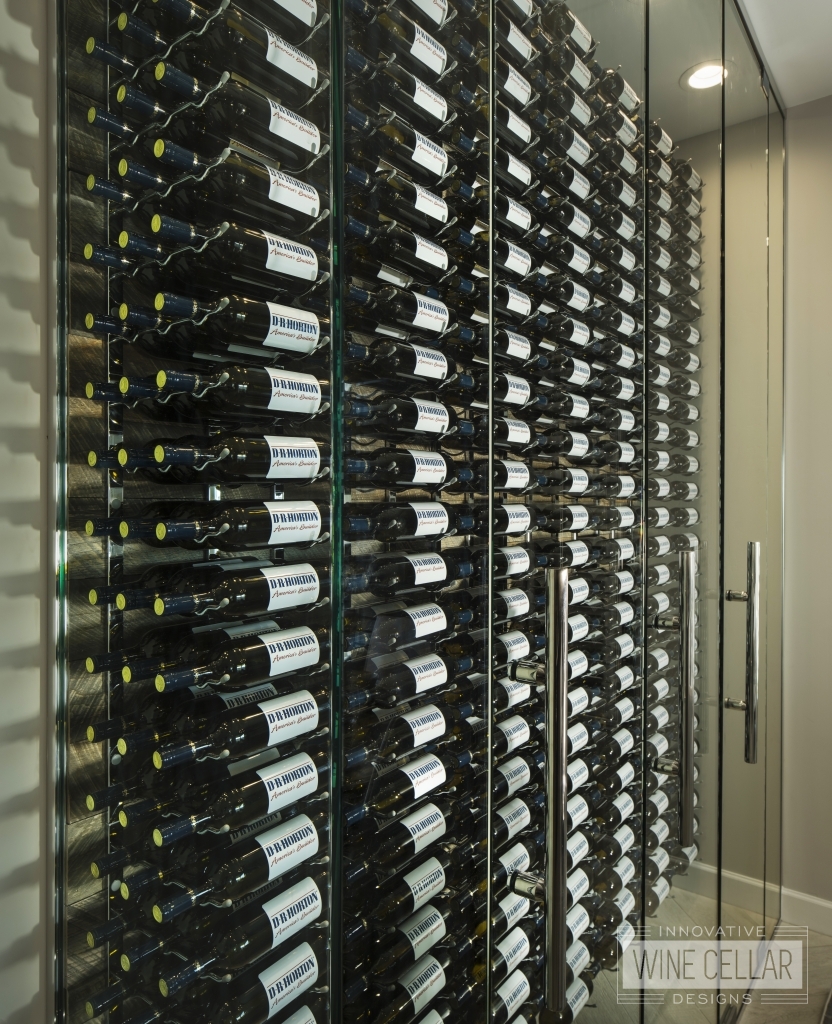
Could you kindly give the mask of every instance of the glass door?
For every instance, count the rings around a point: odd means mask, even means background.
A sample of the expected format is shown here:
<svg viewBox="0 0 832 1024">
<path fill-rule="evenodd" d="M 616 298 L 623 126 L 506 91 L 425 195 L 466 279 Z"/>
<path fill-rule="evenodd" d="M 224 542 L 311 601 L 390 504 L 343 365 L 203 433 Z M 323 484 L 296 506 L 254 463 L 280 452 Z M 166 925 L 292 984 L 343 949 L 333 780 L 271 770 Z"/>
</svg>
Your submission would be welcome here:
<svg viewBox="0 0 832 1024">
<path fill-rule="evenodd" d="M 670 718 L 670 746 L 654 764 L 660 778 L 668 771 L 670 778 L 657 792 L 672 795 L 675 803 L 650 825 L 650 818 L 663 804 L 648 796 L 648 863 L 670 859 L 667 871 L 648 887 L 645 923 L 648 940 L 690 936 L 692 929 L 714 929 L 718 921 L 719 812 L 719 639 L 721 376 L 721 100 L 722 2 L 716 0 L 696 4 L 650 5 L 649 121 L 651 129 L 646 190 L 649 274 L 647 293 L 647 455 L 645 551 L 648 715 Z M 645 993 L 645 1021 L 674 1021 L 682 1011 L 690 1020 L 715 1021 L 715 1004 L 699 1002 L 698 993 L 661 984 Z M 697 1000 L 680 1010 L 678 998 Z M 662 615 L 671 627 L 662 630 Z"/>
<path fill-rule="evenodd" d="M 780 555 L 779 517 L 770 520 L 770 509 L 777 507 L 779 467 L 771 465 L 769 445 L 779 449 L 778 408 L 771 409 L 769 399 L 779 386 L 779 373 L 773 380 L 769 326 L 769 103 L 758 63 L 734 11 L 728 7 L 725 16 L 725 116 L 724 139 L 725 183 L 725 272 L 724 579 L 722 867 L 721 923 L 749 940 L 763 937 L 765 925 L 767 833 L 779 836 L 779 815 L 767 818 L 768 684 L 771 676 L 773 697 L 778 693 L 779 650 L 768 648 L 770 634 L 779 628 L 778 588 Z"/>
</svg>

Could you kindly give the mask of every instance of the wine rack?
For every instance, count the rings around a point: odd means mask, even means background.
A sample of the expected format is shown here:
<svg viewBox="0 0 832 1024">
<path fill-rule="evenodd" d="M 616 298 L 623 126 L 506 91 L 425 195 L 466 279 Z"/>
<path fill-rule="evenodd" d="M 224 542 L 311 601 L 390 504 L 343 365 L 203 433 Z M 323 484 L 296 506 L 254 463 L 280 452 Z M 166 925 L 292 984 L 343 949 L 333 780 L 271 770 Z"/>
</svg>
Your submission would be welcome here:
<svg viewBox="0 0 832 1024">
<path fill-rule="evenodd" d="M 696 616 L 698 251 L 702 182 L 646 108 L 642 87 L 597 60 L 598 39 L 562 1 L 348 0 L 329 9 L 315 0 L 148 0 L 131 5 L 68 2 L 66 13 L 66 211 L 67 506 L 66 793 L 63 809 L 61 1012 L 66 1020 L 423 1024 L 573 1020 L 590 1000 L 615 999 L 611 970 L 696 855 Z M 553 846 L 553 764 L 564 763 L 565 835 Z M 551 695 L 565 680 L 566 747 L 556 742 Z M 566 890 L 553 900 L 554 867 L 565 868 Z M 559 617 L 551 601 L 557 585 L 569 612 Z"/>
</svg>

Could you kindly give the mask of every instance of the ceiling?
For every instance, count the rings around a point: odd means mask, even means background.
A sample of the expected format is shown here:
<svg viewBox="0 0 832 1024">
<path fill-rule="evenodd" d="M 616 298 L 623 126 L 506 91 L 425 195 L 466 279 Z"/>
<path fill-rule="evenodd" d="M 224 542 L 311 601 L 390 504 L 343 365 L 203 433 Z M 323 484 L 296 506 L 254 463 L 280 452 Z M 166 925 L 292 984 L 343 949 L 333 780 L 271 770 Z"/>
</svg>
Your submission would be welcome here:
<svg viewBox="0 0 832 1024">
<path fill-rule="evenodd" d="M 740 0 L 780 95 L 788 108 L 832 94 L 832 3 L 828 0 Z"/>
</svg>

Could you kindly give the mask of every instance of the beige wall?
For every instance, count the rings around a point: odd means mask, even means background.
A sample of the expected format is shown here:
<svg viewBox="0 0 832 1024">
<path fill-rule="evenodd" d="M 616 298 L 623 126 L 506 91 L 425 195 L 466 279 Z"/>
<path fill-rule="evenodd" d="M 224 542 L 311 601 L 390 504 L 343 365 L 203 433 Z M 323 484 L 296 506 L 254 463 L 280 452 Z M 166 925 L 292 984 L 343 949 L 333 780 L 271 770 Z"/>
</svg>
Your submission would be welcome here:
<svg viewBox="0 0 832 1024">
<path fill-rule="evenodd" d="M 832 458 L 830 454 L 830 393 L 832 382 L 832 255 L 828 242 L 832 232 L 832 103 L 832 96 L 789 110 L 786 125 L 787 150 L 785 486 L 785 556 L 783 874 L 785 918 L 803 923 L 808 913 L 824 914 L 832 927 L 832 907 L 803 906 L 795 892 L 832 902 L 832 801 L 829 784 L 832 777 L 832 662 L 829 644 L 832 609 L 832 548 L 829 543 L 829 514 L 832 507 Z"/>
<path fill-rule="evenodd" d="M 47 488 L 51 469 L 46 426 L 51 398 L 48 381 L 50 251 L 48 148 L 51 101 L 48 74 L 47 4 L 39 0 L 0 0 L 0 1023 L 5 1024 L 38 1024 L 51 1018 L 48 996 L 51 986 L 50 832 L 51 774 L 47 761 L 49 729 L 47 615 L 51 613 L 48 580 L 49 543 Z"/>
</svg>

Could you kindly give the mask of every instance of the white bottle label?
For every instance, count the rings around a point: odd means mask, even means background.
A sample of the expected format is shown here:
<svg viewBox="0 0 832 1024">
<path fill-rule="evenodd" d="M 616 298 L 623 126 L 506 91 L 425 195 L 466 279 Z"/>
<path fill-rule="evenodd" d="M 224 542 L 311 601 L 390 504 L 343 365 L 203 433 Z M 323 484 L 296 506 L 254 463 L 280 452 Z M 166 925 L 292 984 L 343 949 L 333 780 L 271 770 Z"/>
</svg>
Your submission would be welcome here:
<svg viewBox="0 0 832 1024">
<path fill-rule="evenodd" d="M 269 98 L 270 116 L 269 131 L 279 137 L 312 154 L 317 154 L 320 149 L 320 133 L 315 124 L 277 103 Z"/>
<path fill-rule="evenodd" d="M 529 955 L 531 947 L 528 936 L 521 928 L 514 928 L 504 938 L 495 944 L 497 951 L 502 955 L 508 971 L 510 971 Z"/>
<path fill-rule="evenodd" d="M 414 103 L 442 123 L 447 119 L 447 103 L 441 95 L 414 77 L 413 81 L 414 87 Z"/>
<path fill-rule="evenodd" d="M 627 666 L 615 670 L 615 674 L 619 680 L 619 688 L 621 692 L 631 687 L 635 681 L 635 675 L 631 667 Z"/>
<path fill-rule="evenodd" d="M 321 409 L 322 394 L 319 379 L 308 374 L 297 374 L 289 370 L 276 370 L 272 367 L 266 367 L 266 371 L 272 383 L 272 397 L 268 404 L 268 409 L 289 413 L 299 413 L 305 416 L 313 416 Z"/>
<path fill-rule="evenodd" d="M 530 185 L 532 180 L 532 175 L 531 168 L 525 163 L 517 159 L 510 154 L 507 154 L 507 160 L 508 164 L 507 169 L 508 173 L 525 185 Z"/>
<path fill-rule="evenodd" d="M 592 38 L 590 33 L 574 14 L 570 13 L 574 23 L 570 33 L 570 37 L 586 54 L 592 46 Z"/>
<path fill-rule="evenodd" d="M 506 1008 L 506 1019 L 510 1019 L 516 1009 L 531 997 L 531 986 L 525 975 L 518 970 L 511 974 L 508 978 L 496 991 L 496 996 L 501 999 Z"/>
<path fill-rule="evenodd" d="M 400 820 L 400 824 L 404 826 L 412 836 L 414 852 L 418 853 L 447 832 L 447 822 L 440 809 L 434 803 L 428 803 Z M 434 867 L 428 869 L 429 862 L 403 877 L 414 894 L 427 892 L 422 902 L 426 902 L 435 892 L 441 891 L 445 885 L 444 871 L 437 860 Z M 435 873 L 435 867 L 439 869 L 439 878 Z M 419 883 L 417 879 L 424 879 L 424 883 Z M 422 905 L 418 901 L 415 906 Z"/>
<path fill-rule="evenodd" d="M 510 753 L 528 742 L 531 736 L 531 730 L 529 725 L 521 716 L 514 716 L 510 718 L 496 723 L 496 728 L 506 737 L 506 753 Z"/>
<path fill-rule="evenodd" d="M 523 317 L 530 316 L 532 305 L 530 297 L 524 293 L 510 285 L 506 284 L 507 296 L 506 305 L 508 309 L 519 314 Z"/>
<path fill-rule="evenodd" d="M 520 276 L 525 277 L 530 272 L 532 264 L 532 257 L 527 251 L 516 245 L 507 241 L 508 254 L 506 258 L 504 266 Z"/>
<path fill-rule="evenodd" d="M 503 418 L 507 431 L 507 440 L 512 443 L 527 444 L 531 441 L 531 427 L 526 423 L 522 421 L 508 418 Z"/>
<path fill-rule="evenodd" d="M 635 491 L 637 486 L 634 477 L 627 475 L 623 475 L 619 477 L 618 484 L 619 487 L 617 497 L 624 498 L 631 496 Z"/>
<path fill-rule="evenodd" d="M 572 219 L 568 227 L 572 232 L 582 238 L 586 237 L 592 229 L 592 223 L 589 217 L 582 211 L 573 206 L 573 214 Z M 585 309 L 586 305 L 577 308 Z M 574 302 L 569 304 L 574 306 Z"/>
<path fill-rule="evenodd" d="M 432 453 L 416 450 L 406 449 L 413 459 L 414 469 L 412 479 L 408 482 L 415 483 L 428 483 L 435 484 L 444 482 L 447 475 L 447 466 L 445 460 L 439 455 Z"/>
<path fill-rule="evenodd" d="M 515 135 L 527 144 L 531 141 L 532 135 L 531 126 L 524 120 L 515 114 L 509 109 L 505 107 L 506 117 L 506 127 Z"/>
<path fill-rule="evenodd" d="M 664 478 L 656 478 L 656 498 L 666 498 L 670 493 L 670 482 Z M 670 516 L 668 508 L 658 507 L 654 509 L 656 520 L 655 526 L 662 527 L 668 524 Z"/>
<path fill-rule="evenodd" d="M 531 526 L 531 512 L 529 508 L 524 505 L 519 504 L 501 505 L 501 507 L 507 518 L 505 533 L 510 534 L 524 533 L 530 530 Z M 514 463 L 505 463 L 505 465 L 519 465 Z"/>
<path fill-rule="evenodd" d="M 668 852 L 664 847 L 660 847 L 650 856 L 650 860 L 656 865 L 659 874 L 662 874 L 670 864 L 670 857 Z"/>
<path fill-rule="evenodd" d="M 586 543 L 580 540 L 566 542 L 563 546 L 571 552 L 571 558 L 570 565 L 575 566 L 584 565 L 589 559 L 589 549 Z"/>
<path fill-rule="evenodd" d="M 308 753 L 295 755 L 257 770 L 257 774 L 265 786 L 269 800 L 267 813 L 271 814 L 284 807 L 293 804 L 315 792 L 318 787 L 318 770 Z"/>
<path fill-rule="evenodd" d="M 320 209 L 320 200 L 317 190 L 293 177 L 270 166 L 266 166 L 270 179 L 269 199 L 274 202 L 287 207 L 304 213 L 313 218 L 318 216 Z"/>
<path fill-rule="evenodd" d="M 587 946 L 581 942 L 575 942 L 567 949 L 565 957 L 567 964 L 570 968 L 574 977 L 577 977 L 591 961 L 591 955 Z"/>
<path fill-rule="evenodd" d="M 531 396 L 531 388 L 529 383 L 525 379 L 509 374 L 503 374 L 506 387 L 506 394 L 503 400 L 508 403 L 516 405 L 523 406 L 528 402 Z"/>
<path fill-rule="evenodd" d="M 447 728 L 446 720 L 440 710 L 434 705 L 428 705 L 405 713 L 399 717 L 410 726 L 413 736 L 413 746 L 418 747 L 444 735 Z"/>
<path fill-rule="evenodd" d="M 295 17 L 308 27 L 312 27 L 317 22 L 317 7 L 316 0 L 275 0 L 276 3 Z"/>
<path fill-rule="evenodd" d="M 408 502 L 415 514 L 417 523 L 413 536 L 416 537 L 440 535 L 446 533 L 449 527 L 449 515 L 447 510 L 440 502 Z"/>
<path fill-rule="evenodd" d="M 633 620 L 635 613 L 633 606 L 627 602 L 618 602 L 612 606 L 619 613 L 620 625 L 625 625 Z M 631 554 L 626 557 L 633 557 Z M 632 546 L 632 542 L 628 542 Z"/>
<path fill-rule="evenodd" d="M 507 490 L 523 490 L 529 486 L 530 480 L 530 472 L 529 468 L 525 463 L 513 461 L 502 460 L 498 460 L 505 468 L 506 479 L 503 487 Z"/>
<path fill-rule="evenodd" d="M 498 860 L 508 875 L 516 872 L 522 872 L 528 869 L 531 864 L 531 858 L 526 848 L 522 843 L 518 843 L 506 852 L 498 856 Z"/>
<path fill-rule="evenodd" d="M 652 887 L 658 898 L 659 904 L 661 905 L 670 893 L 671 886 L 669 881 L 664 877 L 659 877 Z"/>
<path fill-rule="evenodd" d="M 322 527 L 321 512 L 313 501 L 266 501 L 264 505 L 271 519 L 271 533 L 268 541 L 269 545 L 287 545 L 304 543 L 316 540 L 320 535 Z"/>
<path fill-rule="evenodd" d="M 669 663 L 669 656 L 666 650 L 660 648 L 649 652 L 655 664 L 657 670 L 663 670 Z"/>
<path fill-rule="evenodd" d="M 621 729 L 612 735 L 612 739 L 619 745 L 622 755 L 627 753 L 634 747 L 634 738 L 631 732 L 626 729 Z"/>
<path fill-rule="evenodd" d="M 413 789 L 413 797 L 418 798 L 444 784 L 447 777 L 445 766 L 439 758 L 432 754 L 428 754 L 416 759 L 399 769 L 405 774 L 410 781 Z"/>
<path fill-rule="evenodd" d="M 587 382 L 591 376 L 591 369 L 588 363 L 573 356 L 573 369 L 571 375 L 567 378 L 566 383 L 573 384 L 581 386 Z"/>
<path fill-rule="evenodd" d="M 589 666 L 588 659 L 584 651 L 570 651 L 567 656 L 569 675 L 570 680 L 578 677 L 586 672 Z"/>
<path fill-rule="evenodd" d="M 622 820 L 627 818 L 634 813 L 635 805 L 632 796 L 628 793 L 624 792 L 619 794 L 612 802 L 613 806 L 618 810 Z M 633 745 L 632 738 L 630 735 L 630 749 Z"/>
<path fill-rule="evenodd" d="M 419 432 L 443 434 L 447 432 L 450 426 L 450 417 L 447 407 L 439 403 L 426 401 L 422 399 L 414 398 L 413 400 L 417 413 L 417 418 L 414 429 Z"/>
<path fill-rule="evenodd" d="M 258 978 L 266 994 L 268 1005 L 268 1017 L 272 1017 L 297 996 L 311 987 L 319 977 L 319 967 L 314 951 L 308 943 L 304 943 L 259 974 Z"/>
<path fill-rule="evenodd" d="M 416 210 L 444 224 L 448 221 L 449 213 L 448 206 L 444 199 L 435 195 L 418 185 L 414 184 L 416 195 L 414 206 Z"/>
<path fill-rule="evenodd" d="M 663 450 L 656 450 L 656 460 L 655 471 L 660 472 L 666 471 L 670 464 L 670 452 Z M 666 440 L 669 435 L 669 424 L 659 422 L 660 429 L 659 433 L 665 435 L 656 438 L 661 441 Z"/>
<path fill-rule="evenodd" d="M 655 700 L 662 700 L 669 692 L 670 686 L 665 678 L 661 678 L 653 684 L 656 692 Z M 664 710 L 665 720 L 662 724 L 657 724 L 656 728 L 662 728 L 669 718 L 665 708 L 656 708 L 652 713 L 655 721 L 659 722 L 659 712 Z"/>
<path fill-rule="evenodd" d="M 619 649 L 619 658 L 624 658 L 632 654 L 635 648 L 635 644 L 633 638 L 628 634 L 623 634 L 614 638 L 614 640 Z"/>
<path fill-rule="evenodd" d="M 614 901 L 620 908 L 623 917 L 626 917 L 633 912 L 635 905 L 635 895 L 629 890 L 625 889 Z"/>
<path fill-rule="evenodd" d="M 501 818 L 507 829 L 507 838 L 510 839 L 528 826 L 531 820 L 531 813 L 529 807 L 519 798 L 515 798 L 495 809 L 495 813 Z"/>
<path fill-rule="evenodd" d="M 252 704 L 276 695 L 275 687 L 268 683 L 259 686 L 255 686 L 245 690 L 227 693 L 219 692 L 215 695 L 220 698 L 227 709 L 231 709 Z M 229 767 L 229 772 L 233 775 L 233 767 L 242 762 L 237 762 Z M 198 690 L 193 695 L 198 696 Z"/>
<path fill-rule="evenodd" d="M 569 591 L 569 605 L 578 604 L 588 599 L 590 591 L 589 583 L 586 579 L 580 578 L 573 578 L 568 581 Z"/>
<path fill-rule="evenodd" d="M 436 633 L 445 631 L 448 627 L 446 615 L 440 606 L 432 603 L 429 603 L 403 609 L 404 613 L 410 618 L 414 629 L 414 636 L 418 638 Z"/>
<path fill-rule="evenodd" d="M 318 260 L 315 251 L 309 247 L 269 233 L 262 231 L 267 245 L 267 254 L 265 266 L 269 270 L 307 281 L 315 281 L 318 275 Z"/>
<path fill-rule="evenodd" d="M 418 328 L 441 334 L 447 329 L 449 318 L 449 311 L 446 305 L 438 300 L 430 299 L 415 292 L 411 293 L 417 304 L 417 310 L 412 325 Z"/>
<path fill-rule="evenodd" d="M 567 765 L 567 774 L 571 784 L 571 788 L 573 791 L 586 784 L 589 780 L 589 768 L 583 760 L 580 759 Z"/>
<path fill-rule="evenodd" d="M 667 752 L 669 745 L 667 738 L 662 733 L 657 733 L 649 737 L 648 740 L 654 748 L 657 756 L 660 756 Z M 664 709 L 656 709 L 659 710 L 666 710 Z"/>
<path fill-rule="evenodd" d="M 516 757 L 496 766 L 496 770 L 503 776 L 507 784 L 507 796 L 511 796 L 520 789 L 529 784 L 531 777 L 531 770 L 526 762 L 520 757 Z"/>
<path fill-rule="evenodd" d="M 576 532 L 587 528 L 589 521 L 589 513 L 587 507 L 582 505 L 568 505 L 567 509 L 571 515 L 572 521 L 569 529 Z M 570 456 L 584 454 L 588 450 L 589 444 L 589 438 L 585 435 L 574 432 L 570 432 L 573 440 L 573 446 L 568 455 Z M 582 451 L 575 451 L 579 444 L 582 448 L 584 443 L 586 446 Z"/>
<path fill-rule="evenodd" d="M 421 693 L 445 684 L 448 678 L 447 667 L 440 657 L 431 654 L 403 662 L 404 666 L 413 674 L 416 686 L 415 693 Z"/>
<path fill-rule="evenodd" d="M 567 929 L 572 941 L 574 941 L 578 938 L 586 931 L 590 924 L 590 919 L 588 911 L 582 904 L 578 904 L 570 909 L 566 916 Z"/>
<path fill-rule="evenodd" d="M 268 612 L 317 602 L 320 592 L 320 580 L 313 566 L 308 563 L 293 564 L 267 567 L 259 570 L 269 584 L 269 597 Z"/>
<path fill-rule="evenodd" d="M 323 900 L 319 889 L 313 878 L 306 878 L 265 903 L 262 908 L 271 925 L 273 938 L 272 945 L 273 949 L 314 920 L 320 917 L 323 910 Z"/>
<path fill-rule="evenodd" d="M 583 869 L 579 869 L 568 876 L 566 882 L 566 888 L 572 898 L 573 904 L 589 891 L 590 886 L 589 877 Z"/>
<path fill-rule="evenodd" d="M 522 632 L 516 631 L 512 631 L 505 633 L 497 634 L 496 638 L 501 642 L 505 650 L 506 663 L 519 660 L 529 655 L 531 650 L 529 640 Z"/>
<path fill-rule="evenodd" d="M 572 404 L 570 409 L 564 414 L 574 418 L 584 419 L 589 415 L 590 409 L 589 400 L 582 396 L 570 393 L 568 396 Z"/>
<path fill-rule="evenodd" d="M 632 590 L 635 582 L 632 574 L 628 571 L 623 571 L 615 573 L 620 582 L 619 589 L 619 593 L 627 593 Z"/>
<path fill-rule="evenodd" d="M 318 70 L 315 61 L 267 28 L 267 61 L 291 77 L 299 81 L 312 90 L 316 87 L 318 78 Z"/>
<path fill-rule="evenodd" d="M 581 832 L 576 832 L 567 839 L 567 853 L 572 865 L 577 864 L 589 854 L 590 847 L 588 838 Z"/>
<path fill-rule="evenodd" d="M 507 696 L 506 708 L 510 708 L 516 705 L 523 703 L 531 697 L 531 684 L 510 680 L 507 676 L 497 680 L 497 682 L 503 689 Z"/>
<path fill-rule="evenodd" d="M 523 590 L 513 589 L 515 590 L 499 591 L 497 596 L 502 597 L 506 605 L 506 617 L 509 618 L 521 617 L 529 613 L 530 607 L 530 601 L 528 596 Z"/>
<path fill-rule="evenodd" d="M 659 222 L 658 227 L 655 228 L 655 234 L 663 240 L 668 240 L 672 234 L 672 228 L 669 222 L 665 218 L 659 217 Z"/>
<path fill-rule="evenodd" d="M 270 448 L 270 466 L 267 472 L 267 479 L 311 479 L 317 476 L 320 470 L 321 453 L 317 443 L 312 438 L 265 435 L 264 439 Z"/>
<path fill-rule="evenodd" d="M 509 44 L 522 58 L 524 62 L 528 61 L 533 52 L 533 46 L 527 37 L 510 21 L 507 36 L 507 40 Z"/>
<path fill-rule="evenodd" d="M 432 266 L 438 267 L 444 271 L 448 269 L 448 256 L 446 250 L 441 246 L 414 233 L 414 238 L 416 242 L 416 249 L 415 254 L 416 258 Z"/>
<path fill-rule="evenodd" d="M 263 341 L 264 347 L 275 348 L 307 354 L 313 351 L 318 347 L 320 335 L 320 325 L 316 314 L 267 301 L 271 319 L 269 330 Z"/>
<path fill-rule="evenodd" d="M 437 26 L 441 26 L 447 17 L 448 11 L 448 5 L 447 0 L 413 0 L 415 6 L 430 18 Z"/>
<path fill-rule="evenodd" d="M 443 148 L 418 132 L 414 131 L 414 147 L 412 159 L 415 163 L 423 167 L 439 178 L 443 178 L 447 171 L 448 163 L 448 154 Z"/>
<path fill-rule="evenodd" d="M 287 630 L 257 635 L 267 649 L 270 659 L 270 677 L 281 675 L 318 664 L 320 653 L 318 638 L 312 630 L 307 627 L 295 627 Z"/>
<path fill-rule="evenodd" d="M 265 717 L 269 730 L 267 746 L 274 746 L 287 741 L 295 737 L 315 730 L 318 726 L 320 714 L 316 700 L 309 691 L 303 690 L 296 693 L 283 695 L 257 705 Z"/>
<path fill-rule="evenodd" d="M 435 895 L 444 889 L 446 882 L 444 869 L 439 861 L 432 857 L 423 864 L 402 877 L 404 881 L 411 891 L 414 909 L 418 910 Z"/>
<path fill-rule="evenodd" d="M 415 375 L 422 377 L 441 380 L 446 378 L 448 374 L 448 359 L 443 353 L 429 347 L 413 344 L 409 345 L 415 356 L 415 366 L 413 371 Z"/>
<path fill-rule="evenodd" d="M 581 494 L 588 488 L 589 482 L 588 471 L 574 467 L 568 470 L 570 477 L 567 492 L 574 494 Z"/>
<path fill-rule="evenodd" d="M 418 1013 L 428 1005 L 445 986 L 446 980 L 444 970 L 438 960 L 428 954 L 420 959 L 416 964 L 397 978 L 397 984 L 405 989 L 409 995 L 414 1014 Z"/>
<path fill-rule="evenodd" d="M 531 342 L 525 337 L 507 329 L 503 329 L 506 336 L 506 354 L 524 361 L 530 358 L 532 349 Z M 509 243 L 510 250 L 522 253 L 526 256 L 528 255 L 525 251 Z M 529 255 L 528 260 L 529 268 L 531 264 L 531 258 Z M 511 423 L 516 421 L 505 421 Z"/>
<path fill-rule="evenodd" d="M 617 769 L 616 773 L 621 781 L 622 786 L 625 787 L 634 781 L 635 777 L 635 769 L 632 763 L 628 762 Z M 632 717 L 632 711 L 629 716 Z M 632 708 L 632 702 L 630 702 L 631 706 Z"/>
<path fill-rule="evenodd" d="M 314 824 L 307 815 L 302 814 L 292 818 L 269 830 L 254 837 L 263 850 L 268 862 L 268 882 L 277 879 L 301 863 L 315 856 L 319 849 L 319 837 Z"/>
<path fill-rule="evenodd" d="M 584 723 L 579 722 L 572 726 L 567 731 L 568 748 L 570 754 L 575 753 L 587 746 L 589 742 L 589 731 Z"/>
<path fill-rule="evenodd" d="M 663 791 L 659 790 L 650 795 L 649 799 L 655 807 L 660 816 L 669 807 L 669 800 L 666 794 Z"/>
<path fill-rule="evenodd" d="M 432 906 L 426 906 L 405 920 L 399 928 L 412 947 L 415 958 L 419 958 L 445 936 L 447 932 L 445 920 L 439 912 Z"/>
<path fill-rule="evenodd" d="M 528 551 L 521 547 L 503 547 L 498 549 L 498 552 L 502 554 L 506 559 L 507 563 L 506 568 L 506 575 L 515 575 L 525 573 L 530 569 L 531 561 Z"/>
<path fill-rule="evenodd" d="M 573 254 L 567 264 L 570 268 L 582 274 L 586 273 L 593 261 L 591 256 L 585 250 L 575 245 L 573 249 Z"/>
<path fill-rule="evenodd" d="M 590 627 L 587 618 L 582 614 L 577 614 L 568 617 L 569 637 L 569 642 L 574 643 L 579 641 L 589 634 Z"/>
<path fill-rule="evenodd" d="M 573 133 L 573 138 L 571 144 L 565 151 L 567 156 L 572 159 L 581 166 L 587 162 L 592 153 L 591 147 L 578 133 Z M 589 73 L 585 66 L 581 64 L 581 68 Z M 575 73 L 573 69 L 573 78 Z M 580 64 L 580 62 L 575 63 Z"/>
<path fill-rule="evenodd" d="M 568 716 L 572 717 L 583 712 L 589 706 L 590 700 L 589 694 L 584 687 L 578 687 L 570 690 L 568 694 L 569 705 Z"/>
<path fill-rule="evenodd" d="M 592 111 L 588 104 L 580 97 L 574 93 L 569 113 L 575 120 L 583 126 L 587 126 L 592 118 Z M 570 184 L 570 190 L 576 192 L 577 190 Z M 573 185 L 575 184 L 573 179 Z"/>
<path fill-rule="evenodd" d="M 669 827 L 663 819 L 659 819 L 651 825 L 650 829 L 657 838 L 659 845 L 666 841 L 669 835 L 670 831 Z"/>
<path fill-rule="evenodd" d="M 512 67 L 508 64 L 507 69 L 506 81 L 503 87 L 505 92 L 517 99 L 521 106 L 526 106 L 531 97 L 532 88 L 530 83 Z"/>
<path fill-rule="evenodd" d="M 431 70 L 437 75 L 443 75 L 447 61 L 447 52 L 441 44 L 413 22 L 414 34 L 414 39 L 409 51 L 413 57 Z"/>
<path fill-rule="evenodd" d="M 569 821 L 568 826 L 570 832 L 589 817 L 589 807 L 585 799 L 581 795 L 576 795 L 569 800 L 567 804 L 567 813 Z"/>
<path fill-rule="evenodd" d="M 423 554 L 421 555 L 404 555 L 405 559 L 409 561 L 413 567 L 416 585 L 444 581 L 447 577 L 447 566 L 440 554 Z"/>
<path fill-rule="evenodd" d="M 508 927 L 511 927 L 514 923 L 527 915 L 531 906 L 530 900 L 515 893 L 511 893 L 498 902 L 498 906 L 503 913 Z"/>
<path fill-rule="evenodd" d="M 507 205 L 506 219 L 510 222 L 520 227 L 522 231 L 527 231 L 531 227 L 532 217 L 531 212 L 519 203 L 509 197 L 506 197 Z"/>
</svg>

